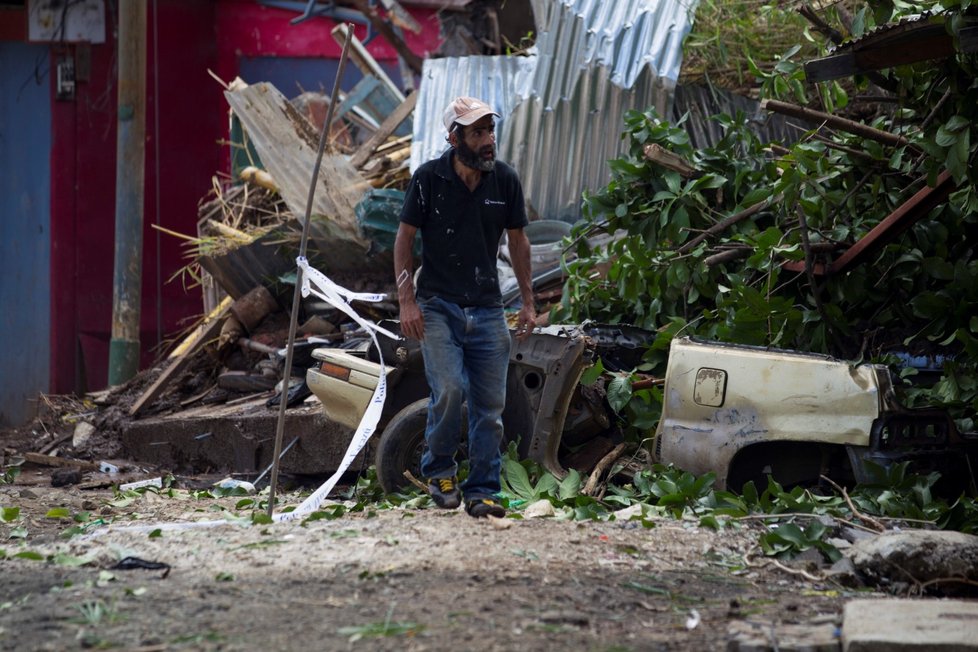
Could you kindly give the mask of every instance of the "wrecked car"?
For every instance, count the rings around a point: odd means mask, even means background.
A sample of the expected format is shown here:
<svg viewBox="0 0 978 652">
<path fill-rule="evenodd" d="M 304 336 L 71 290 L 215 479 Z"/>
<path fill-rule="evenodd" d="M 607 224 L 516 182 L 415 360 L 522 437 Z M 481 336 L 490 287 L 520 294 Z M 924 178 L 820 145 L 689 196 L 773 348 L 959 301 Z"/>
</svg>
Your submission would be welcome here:
<svg viewBox="0 0 978 652">
<path fill-rule="evenodd" d="M 961 434 L 946 411 L 938 409 L 909 409 L 898 403 L 890 368 L 876 364 L 851 364 L 828 356 L 752 346 L 707 342 L 685 337 L 672 340 L 664 387 L 663 410 L 654 441 L 654 458 L 696 474 L 715 473 L 717 487 L 739 490 L 748 480 L 763 488 L 768 474 L 784 486 L 817 484 L 823 475 L 843 483 L 867 483 L 873 480 L 872 466 L 909 462 L 914 473 L 940 472 L 946 491 L 975 493 L 975 470 L 978 463 L 978 433 Z"/>
<path fill-rule="evenodd" d="M 639 361 L 651 337 L 647 331 L 627 326 L 543 326 L 522 341 L 513 336 L 507 382 L 507 400 L 503 415 L 506 443 L 515 442 L 521 456 L 535 461 L 560 478 L 569 466 L 586 473 L 622 439 L 600 382 L 588 387 L 580 384 L 581 373 L 599 357 L 607 370 L 631 370 Z M 381 338 L 379 342 L 387 374 L 388 391 L 378 429 L 381 434 L 375 450 L 376 473 L 385 491 L 392 492 L 410 485 L 405 470 L 417 477 L 423 446 L 429 393 L 419 344 L 414 340 Z M 321 401 L 327 417 L 355 429 L 365 411 L 382 372 L 378 354 L 372 344 L 359 351 L 321 347 L 312 354 L 319 364 L 307 370 L 306 383 Z M 381 322 L 384 327 L 393 330 L 397 324 Z"/>
<path fill-rule="evenodd" d="M 664 387 L 662 414 L 652 442 L 653 459 L 699 475 L 714 472 L 716 488 L 740 490 L 748 480 L 763 488 L 769 475 L 783 486 L 817 486 L 822 475 L 846 486 L 875 480 L 874 469 L 908 461 L 916 473 L 941 472 L 942 480 L 937 488 L 948 493 L 976 493 L 975 469 L 978 464 L 978 433 L 960 433 L 947 412 L 940 409 L 908 409 L 898 402 L 891 369 L 880 364 L 854 364 L 825 355 L 680 337 L 671 342 Z M 585 474 L 623 438 L 600 381 L 590 386 L 580 384 L 582 372 L 599 358 L 607 372 L 634 370 L 653 339 L 651 332 L 627 325 L 587 325 L 540 327 L 524 341 L 513 338 L 507 382 L 507 402 L 503 417 L 507 442 L 516 442 L 519 452 L 561 478 L 572 467 Z M 423 446 L 429 392 L 417 341 L 379 339 L 387 374 L 388 392 L 377 431 L 381 433 L 374 454 L 378 477 L 386 492 L 397 491 L 409 485 L 405 470 L 417 477 Z M 327 418 L 355 429 L 375 391 L 381 368 L 377 351 L 365 341 L 359 350 L 319 348 L 312 353 L 318 364 L 307 371 L 306 382 L 322 403 Z M 380 323 L 396 333 L 396 321 Z"/>
</svg>

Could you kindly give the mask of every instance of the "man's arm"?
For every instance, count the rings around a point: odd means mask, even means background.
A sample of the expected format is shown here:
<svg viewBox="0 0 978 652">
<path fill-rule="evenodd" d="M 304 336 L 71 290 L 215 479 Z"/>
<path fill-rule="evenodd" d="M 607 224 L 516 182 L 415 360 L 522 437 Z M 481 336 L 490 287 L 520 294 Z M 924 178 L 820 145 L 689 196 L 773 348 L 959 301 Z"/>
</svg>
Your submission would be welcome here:
<svg viewBox="0 0 978 652">
<path fill-rule="evenodd" d="M 415 298 L 415 289 L 413 281 L 413 245 L 417 228 L 404 222 L 400 222 L 394 245 L 394 270 L 397 287 L 400 310 L 400 326 L 402 333 L 406 336 L 419 340 L 423 339 L 424 331 L 424 320 Z"/>
<path fill-rule="evenodd" d="M 532 276 L 530 254 L 530 244 L 523 228 L 507 229 L 509 253 L 523 303 L 518 316 L 517 327 L 517 338 L 522 339 L 528 336 L 535 327 L 537 315 L 535 308 L 532 286 Z"/>
</svg>

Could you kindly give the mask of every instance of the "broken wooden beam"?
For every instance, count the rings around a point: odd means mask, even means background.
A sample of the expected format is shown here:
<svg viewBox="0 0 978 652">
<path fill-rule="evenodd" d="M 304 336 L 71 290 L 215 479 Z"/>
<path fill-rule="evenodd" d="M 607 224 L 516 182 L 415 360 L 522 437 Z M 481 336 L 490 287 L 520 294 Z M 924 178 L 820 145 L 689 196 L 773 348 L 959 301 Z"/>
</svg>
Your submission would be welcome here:
<svg viewBox="0 0 978 652">
<path fill-rule="evenodd" d="M 948 171 L 944 171 L 938 178 L 935 187 L 926 186 L 897 208 L 849 248 L 836 260 L 829 264 L 815 263 L 810 271 L 817 276 L 824 276 L 843 272 L 861 263 L 915 223 L 926 216 L 938 205 L 944 202 L 956 186 Z M 795 272 L 806 272 L 806 265 L 805 261 L 791 261 L 783 264 L 782 268 Z"/>
<path fill-rule="evenodd" d="M 233 300 L 227 296 L 223 302 L 207 317 L 204 324 L 200 327 L 177 348 L 181 352 L 175 357 L 170 359 L 168 366 L 157 378 L 155 382 L 140 396 L 130 409 L 129 416 L 135 416 L 147 405 L 158 398 L 172 379 L 186 368 L 193 354 L 202 345 L 216 336 L 219 331 L 225 317 L 229 311 Z"/>
<path fill-rule="evenodd" d="M 395 31 L 389 22 L 380 16 L 375 7 L 371 6 L 367 0 L 352 0 L 354 6 L 367 17 L 373 27 L 397 52 L 415 74 L 420 75 L 422 71 L 422 58 L 413 52 Z"/>
<path fill-rule="evenodd" d="M 351 46 L 349 54 L 350 59 L 361 71 L 366 76 L 372 76 L 385 85 L 392 93 L 396 97 L 398 102 L 402 102 L 405 98 L 404 94 L 400 91 L 377 61 L 373 57 L 359 39 L 351 35 Z M 347 24 L 338 24 L 332 29 L 331 34 L 336 42 L 341 45 L 346 41 L 349 28 Z"/>
<path fill-rule="evenodd" d="M 361 168 L 378 148 L 413 111 L 416 105 L 418 93 L 412 93 L 386 118 L 377 130 L 354 154 L 350 159 L 351 165 L 356 168 Z"/>
</svg>

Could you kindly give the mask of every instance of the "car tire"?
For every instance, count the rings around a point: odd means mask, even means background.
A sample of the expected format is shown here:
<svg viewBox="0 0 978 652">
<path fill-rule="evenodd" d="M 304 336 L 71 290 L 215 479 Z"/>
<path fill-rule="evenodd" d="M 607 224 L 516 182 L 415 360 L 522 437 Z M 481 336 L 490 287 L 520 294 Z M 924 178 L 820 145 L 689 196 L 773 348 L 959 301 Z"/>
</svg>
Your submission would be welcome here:
<svg viewBox="0 0 978 652">
<path fill-rule="evenodd" d="M 405 477 L 404 472 L 409 470 L 414 477 L 423 482 L 420 472 L 420 461 L 425 448 L 425 432 L 429 399 L 423 398 L 408 405 L 392 417 L 381 435 L 376 453 L 375 462 L 378 479 L 385 493 L 393 493 L 401 491 L 411 486 L 411 482 Z M 467 430 L 467 411 L 463 405 L 462 423 L 464 437 Z M 464 445 L 456 459 L 463 459 Z"/>
</svg>

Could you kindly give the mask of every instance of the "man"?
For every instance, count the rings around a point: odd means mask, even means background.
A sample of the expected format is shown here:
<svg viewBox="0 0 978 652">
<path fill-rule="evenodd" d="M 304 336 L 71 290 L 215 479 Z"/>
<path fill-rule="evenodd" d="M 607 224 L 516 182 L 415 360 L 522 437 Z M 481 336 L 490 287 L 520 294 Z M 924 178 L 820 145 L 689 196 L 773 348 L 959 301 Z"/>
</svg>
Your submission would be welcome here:
<svg viewBox="0 0 978 652">
<path fill-rule="evenodd" d="M 496 160 L 494 111 L 484 102 L 470 97 L 458 97 L 447 107 L 443 118 L 450 147 L 442 156 L 420 166 L 412 178 L 404 201 L 394 248 L 394 261 L 400 308 L 400 324 L 403 335 L 420 340 L 431 397 L 425 434 L 427 447 L 421 461 L 421 473 L 428 478 L 431 497 L 440 508 L 457 509 L 464 495 L 466 512 L 475 517 L 504 516 L 506 512 L 496 498 L 500 488 L 502 422 L 511 339 L 502 308 L 496 261 L 501 234 L 507 231 L 509 251 L 522 298 L 517 325 L 518 339 L 531 334 L 536 318 L 531 286 L 530 245 L 522 228 L 527 224 L 523 192 L 518 176 L 510 166 Z M 467 403 L 469 475 L 459 488 L 455 453 L 461 442 L 463 401 Z M 414 237 L 421 230 L 422 264 L 415 289 L 412 250 Z"/>
</svg>

